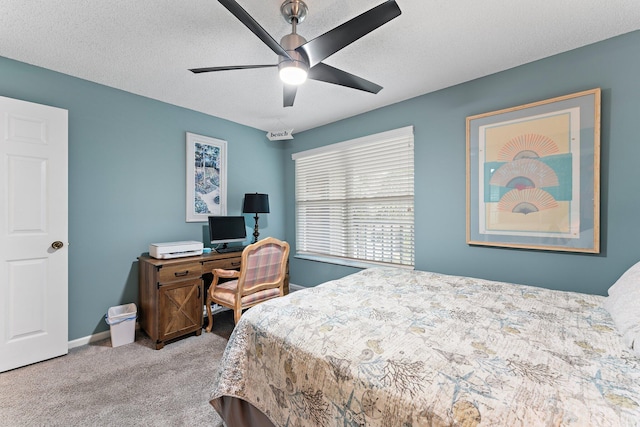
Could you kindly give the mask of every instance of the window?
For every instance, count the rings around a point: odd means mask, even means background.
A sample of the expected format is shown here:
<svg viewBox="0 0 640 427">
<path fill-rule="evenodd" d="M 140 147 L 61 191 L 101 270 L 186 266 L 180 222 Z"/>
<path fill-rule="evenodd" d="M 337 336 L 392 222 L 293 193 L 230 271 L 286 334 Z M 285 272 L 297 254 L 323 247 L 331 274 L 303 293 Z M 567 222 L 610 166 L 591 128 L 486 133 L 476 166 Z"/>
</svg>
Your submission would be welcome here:
<svg viewBox="0 0 640 427">
<path fill-rule="evenodd" d="M 351 265 L 370 262 L 403 266 L 414 266 L 414 161 L 413 126 L 394 130 L 293 154 L 291 158 L 295 161 L 296 203 L 296 238 L 297 256 Z"/>
</svg>

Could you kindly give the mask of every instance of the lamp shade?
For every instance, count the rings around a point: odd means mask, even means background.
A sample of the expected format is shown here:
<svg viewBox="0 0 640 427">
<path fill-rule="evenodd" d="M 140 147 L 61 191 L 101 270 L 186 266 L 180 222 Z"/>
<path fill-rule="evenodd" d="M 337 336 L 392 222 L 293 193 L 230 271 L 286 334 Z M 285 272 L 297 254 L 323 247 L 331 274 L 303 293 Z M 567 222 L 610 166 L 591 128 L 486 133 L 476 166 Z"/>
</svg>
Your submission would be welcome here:
<svg viewBox="0 0 640 427">
<path fill-rule="evenodd" d="M 269 202 L 267 194 L 253 193 L 246 193 L 244 197 L 243 213 L 269 213 Z"/>
</svg>

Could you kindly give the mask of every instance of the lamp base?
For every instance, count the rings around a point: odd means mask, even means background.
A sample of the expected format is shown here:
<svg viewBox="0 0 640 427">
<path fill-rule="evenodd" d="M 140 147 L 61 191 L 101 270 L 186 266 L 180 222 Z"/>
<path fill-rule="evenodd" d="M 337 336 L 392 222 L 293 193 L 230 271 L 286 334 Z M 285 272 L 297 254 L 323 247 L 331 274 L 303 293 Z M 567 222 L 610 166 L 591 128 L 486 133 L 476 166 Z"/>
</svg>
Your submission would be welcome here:
<svg viewBox="0 0 640 427">
<path fill-rule="evenodd" d="M 253 234 L 254 238 L 252 243 L 256 243 L 258 241 L 259 231 L 258 222 L 259 218 L 257 213 L 254 218 L 255 221 L 254 230 Z"/>
</svg>

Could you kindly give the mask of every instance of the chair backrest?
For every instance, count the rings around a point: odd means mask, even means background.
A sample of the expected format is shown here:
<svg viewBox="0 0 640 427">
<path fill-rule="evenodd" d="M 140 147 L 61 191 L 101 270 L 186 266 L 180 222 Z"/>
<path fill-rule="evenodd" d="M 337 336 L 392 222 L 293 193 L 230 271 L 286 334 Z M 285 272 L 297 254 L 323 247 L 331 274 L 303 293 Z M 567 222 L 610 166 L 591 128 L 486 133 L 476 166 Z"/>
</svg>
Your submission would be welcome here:
<svg viewBox="0 0 640 427">
<path fill-rule="evenodd" d="M 241 272 L 238 289 L 243 296 L 264 289 L 283 286 L 286 273 L 286 265 L 288 258 L 290 248 L 288 243 L 270 237 L 247 246 L 244 250 L 242 255 Z"/>
</svg>

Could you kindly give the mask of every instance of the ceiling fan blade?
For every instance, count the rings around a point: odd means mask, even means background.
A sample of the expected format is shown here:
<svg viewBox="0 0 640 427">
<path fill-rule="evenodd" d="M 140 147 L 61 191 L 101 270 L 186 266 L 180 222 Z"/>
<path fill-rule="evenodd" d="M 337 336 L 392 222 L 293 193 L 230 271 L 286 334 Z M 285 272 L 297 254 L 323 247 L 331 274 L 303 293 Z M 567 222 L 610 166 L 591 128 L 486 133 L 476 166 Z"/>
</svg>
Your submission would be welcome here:
<svg viewBox="0 0 640 427">
<path fill-rule="evenodd" d="M 200 73 L 220 71 L 234 70 L 245 69 L 262 68 L 273 67 L 277 67 L 277 64 L 268 64 L 266 65 L 249 65 L 227 66 L 210 67 L 190 69 L 188 70 L 194 73 Z"/>
<path fill-rule="evenodd" d="M 289 58 L 291 57 L 289 55 L 271 35 L 269 35 L 265 29 L 257 23 L 254 18 L 249 15 L 235 0 L 217 0 L 226 8 L 238 19 L 267 45 L 273 51 L 277 54 Z"/>
<path fill-rule="evenodd" d="M 400 15 L 401 11 L 395 0 L 389 0 L 358 16 L 312 40 L 296 48 L 299 53 L 306 54 L 309 61 L 309 66 L 313 67 L 329 56 L 340 50 L 372 31 Z"/>
<path fill-rule="evenodd" d="M 293 106 L 295 98 L 297 91 L 297 86 L 293 85 L 284 84 L 283 93 L 283 107 L 289 107 Z"/>
<path fill-rule="evenodd" d="M 308 78 L 315 80 L 331 83 L 356 89 L 376 94 L 382 89 L 382 87 L 372 82 L 357 76 L 333 67 L 323 63 L 319 63 L 310 69 L 308 74 Z"/>
</svg>

